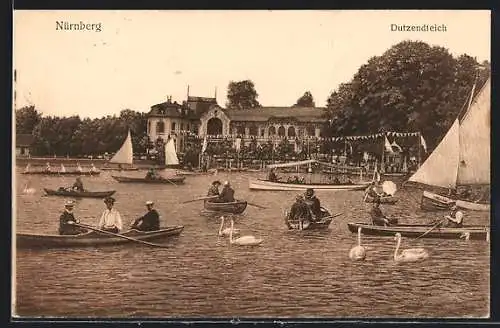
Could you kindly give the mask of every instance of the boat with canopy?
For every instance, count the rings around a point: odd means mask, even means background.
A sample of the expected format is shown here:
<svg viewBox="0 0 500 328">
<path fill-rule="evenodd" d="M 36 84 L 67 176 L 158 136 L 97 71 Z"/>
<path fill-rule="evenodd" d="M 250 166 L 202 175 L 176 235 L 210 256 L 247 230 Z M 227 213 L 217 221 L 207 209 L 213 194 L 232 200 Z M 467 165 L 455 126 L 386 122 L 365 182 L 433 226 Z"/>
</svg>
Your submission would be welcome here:
<svg viewBox="0 0 500 328">
<path fill-rule="evenodd" d="M 461 120 L 457 117 L 452 126 L 438 145 L 418 170 L 412 175 L 408 181 L 449 190 L 456 190 L 460 186 L 465 186 L 483 188 L 489 188 L 490 182 L 490 113 L 491 109 L 490 98 L 491 94 L 490 77 L 473 100 L 474 88 L 473 89 L 467 110 Z M 425 190 L 422 195 L 421 206 L 425 209 L 449 209 L 454 205 L 463 209 L 482 211 L 490 211 L 489 199 L 485 202 L 456 199 L 449 196 Z"/>
<path fill-rule="evenodd" d="M 104 164 L 107 166 L 100 168 L 103 170 L 114 170 L 135 171 L 139 169 L 133 166 L 133 146 L 131 136 L 130 129 L 129 129 L 125 140 L 121 147 L 109 161 L 109 163 L 118 164 L 118 167 L 108 167 L 107 165 L 108 163 Z M 129 165 L 124 167 L 121 165 Z"/>
<path fill-rule="evenodd" d="M 321 190 L 335 190 L 339 191 L 346 190 L 363 190 L 370 184 L 370 180 L 366 182 L 362 181 L 362 172 L 360 169 L 360 181 L 351 183 L 336 184 L 329 182 L 331 181 L 317 183 L 313 183 L 310 178 L 308 183 L 307 181 L 299 182 L 301 181 L 291 182 L 271 181 L 264 179 L 249 179 L 249 188 L 253 190 L 263 190 L 286 191 L 304 191 L 309 188 Z M 308 160 L 276 164 L 272 164 L 267 166 L 268 169 L 283 168 L 296 167 L 298 172 L 299 166 L 307 165 L 310 173 L 312 170 L 311 164 L 327 166 L 327 167 L 332 166 L 332 164 L 318 161 L 314 159 L 310 159 Z"/>
</svg>

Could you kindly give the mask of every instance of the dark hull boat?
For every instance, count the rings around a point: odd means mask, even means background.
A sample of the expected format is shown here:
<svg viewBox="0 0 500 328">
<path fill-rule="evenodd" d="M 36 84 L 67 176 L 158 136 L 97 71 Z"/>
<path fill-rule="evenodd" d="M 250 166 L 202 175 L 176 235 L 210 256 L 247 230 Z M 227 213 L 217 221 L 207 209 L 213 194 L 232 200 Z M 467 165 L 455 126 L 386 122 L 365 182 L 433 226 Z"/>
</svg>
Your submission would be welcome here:
<svg viewBox="0 0 500 328">
<path fill-rule="evenodd" d="M 45 188 L 44 187 L 44 191 L 45 191 L 47 195 L 56 196 L 62 196 L 82 198 L 104 198 L 112 195 L 116 192 L 115 190 L 107 191 L 83 191 L 83 192 L 71 190 L 56 190 Z"/>
<path fill-rule="evenodd" d="M 45 235 L 22 233 L 16 233 L 16 248 L 34 248 L 41 249 L 48 248 L 71 247 L 92 247 L 108 245 L 116 245 L 130 243 L 136 243 L 126 239 L 95 231 L 90 232 L 77 235 Z M 184 226 L 174 226 L 155 231 L 145 232 L 134 230 L 125 231 L 122 235 L 143 241 L 148 241 L 159 240 L 178 235 L 182 232 Z"/>
<path fill-rule="evenodd" d="M 393 205 L 397 203 L 399 199 L 397 197 L 391 196 L 385 196 L 379 198 L 381 204 L 384 204 Z M 368 196 L 367 196 L 364 201 L 367 203 L 373 203 L 375 202 L 375 198 Z"/>
<path fill-rule="evenodd" d="M 135 177 L 111 176 L 115 179 L 115 180 L 121 183 L 138 183 L 159 184 L 183 184 L 186 177 L 182 176 L 177 176 L 168 178 L 154 179 L 150 179 Z"/>
<path fill-rule="evenodd" d="M 84 172 L 76 171 L 71 171 L 61 172 L 53 171 L 49 172 L 45 171 L 29 171 L 27 172 L 22 172 L 22 174 L 33 175 L 37 175 L 58 176 L 76 176 L 74 175 L 81 176 L 83 175 L 88 176 L 96 176 L 100 174 L 100 171 L 93 171 L 95 172 L 87 171 L 82 171 Z"/>
<path fill-rule="evenodd" d="M 467 226 L 460 228 L 438 228 L 432 229 L 433 225 L 407 225 L 383 226 L 378 226 L 365 223 L 348 223 L 348 228 L 351 233 L 358 233 L 358 228 L 362 228 L 361 232 L 366 235 L 381 236 L 393 236 L 397 233 L 400 233 L 402 237 L 418 238 L 416 237 L 427 238 L 454 239 L 486 240 L 489 240 L 489 227 L 481 226 Z"/>
<path fill-rule="evenodd" d="M 247 206 L 247 202 L 245 201 L 237 201 L 229 203 L 221 203 L 211 202 L 205 201 L 204 206 L 205 209 L 210 211 L 227 213 L 234 214 L 240 214 L 244 212 Z"/>
<path fill-rule="evenodd" d="M 294 220 L 290 219 L 290 213 L 286 212 L 285 215 L 285 223 L 290 230 L 312 230 L 327 229 L 332 221 L 332 217 L 328 210 L 322 207 L 321 208 L 322 213 L 321 218 L 317 221 L 312 222 L 306 219 L 301 222 L 298 220 Z"/>
</svg>

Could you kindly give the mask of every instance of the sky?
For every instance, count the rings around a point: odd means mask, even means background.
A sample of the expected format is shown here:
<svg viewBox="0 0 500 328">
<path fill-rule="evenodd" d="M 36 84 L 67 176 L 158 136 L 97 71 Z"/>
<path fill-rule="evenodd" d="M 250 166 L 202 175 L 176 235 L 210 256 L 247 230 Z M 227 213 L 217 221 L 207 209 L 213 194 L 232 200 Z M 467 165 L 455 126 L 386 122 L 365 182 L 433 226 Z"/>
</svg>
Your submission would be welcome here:
<svg viewBox="0 0 500 328">
<path fill-rule="evenodd" d="M 342 83 L 349 81 L 361 66 L 371 57 L 381 55 L 392 46 L 404 40 L 418 40 L 445 47 L 455 56 L 466 53 L 479 61 L 490 60 L 490 11 L 350 11 L 338 10 L 334 11 L 14 11 L 13 61 L 17 74 L 15 108 L 33 104 L 44 115 L 95 117 L 117 114 L 125 108 L 148 113 L 152 105 L 166 101 L 168 95 L 174 101 L 181 102 L 186 99 L 188 84 L 191 96 L 213 97 L 217 89 L 217 102 L 225 107 L 227 87 L 230 81 L 252 80 L 259 95 L 258 100 L 263 106 L 292 106 L 305 91 L 311 91 L 317 106 L 325 106 L 327 97 Z M 446 26 L 446 32 L 409 32 L 391 31 L 391 24 L 410 25 L 434 24 Z M 101 24 L 101 32 L 56 30 L 56 22 Z"/>
</svg>

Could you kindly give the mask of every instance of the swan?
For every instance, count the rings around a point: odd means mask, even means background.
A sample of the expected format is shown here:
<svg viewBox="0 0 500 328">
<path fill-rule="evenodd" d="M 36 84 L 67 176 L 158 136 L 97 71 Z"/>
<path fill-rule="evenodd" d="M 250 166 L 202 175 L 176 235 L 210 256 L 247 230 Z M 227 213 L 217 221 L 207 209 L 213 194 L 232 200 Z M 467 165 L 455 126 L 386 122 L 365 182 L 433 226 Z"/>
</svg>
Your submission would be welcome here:
<svg viewBox="0 0 500 328">
<path fill-rule="evenodd" d="M 463 232 L 460 236 L 461 240 L 462 238 L 467 241 L 470 239 L 470 232 Z"/>
<path fill-rule="evenodd" d="M 36 190 L 35 188 L 31 187 L 29 182 L 27 182 L 23 190 L 23 193 L 26 194 L 34 194 Z"/>
<path fill-rule="evenodd" d="M 364 260 L 366 256 L 366 249 L 362 246 L 361 245 L 361 232 L 362 228 L 360 226 L 358 229 L 358 245 L 353 247 L 350 251 L 349 256 L 351 260 L 356 260 L 354 261 L 360 260 Z"/>
<path fill-rule="evenodd" d="M 400 233 L 396 233 L 395 238 L 396 241 L 397 239 L 397 245 L 394 254 L 394 261 L 399 262 L 414 262 L 427 259 L 429 255 L 427 251 L 425 249 L 421 248 L 416 248 L 404 250 L 398 255 L 398 251 L 400 246 L 401 240 L 401 235 Z"/>
<path fill-rule="evenodd" d="M 233 244 L 241 246 L 255 246 L 261 244 L 263 240 L 262 239 L 258 239 L 253 236 L 243 236 L 236 239 L 233 239 L 234 220 L 232 218 L 231 220 L 231 228 L 229 238 L 230 236 L 230 244 Z"/>
<path fill-rule="evenodd" d="M 231 232 L 232 228 L 227 228 L 223 229 L 225 219 L 224 216 L 221 216 L 221 224 L 219 230 L 218 235 L 222 237 L 226 237 L 230 235 L 230 230 Z M 239 229 L 234 229 L 233 232 L 234 235 L 239 234 Z"/>
</svg>

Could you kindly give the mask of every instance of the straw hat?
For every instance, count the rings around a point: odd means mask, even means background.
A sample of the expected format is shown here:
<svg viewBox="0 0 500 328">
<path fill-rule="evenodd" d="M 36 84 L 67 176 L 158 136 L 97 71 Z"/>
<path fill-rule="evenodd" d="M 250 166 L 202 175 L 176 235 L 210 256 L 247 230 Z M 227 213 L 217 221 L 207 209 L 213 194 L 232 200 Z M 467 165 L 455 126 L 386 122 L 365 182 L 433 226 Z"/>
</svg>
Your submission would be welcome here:
<svg viewBox="0 0 500 328">
<path fill-rule="evenodd" d="M 74 202 L 71 200 L 67 200 L 64 205 L 66 206 L 64 207 L 72 207 L 74 206 Z"/>
<path fill-rule="evenodd" d="M 148 205 L 152 205 L 155 203 L 152 201 L 148 200 L 148 202 L 147 200 L 145 204 Z"/>
<path fill-rule="evenodd" d="M 113 197 L 109 196 L 105 198 L 104 199 L 104 203 L 108 204 L 109 203 L 114 204 L 115 200 Z"/>
<path fill-rule="evenodd" d="M 212 182 L 212 185 L 221 185 L 221 182 L 218 180 L 216 180 Z"/>
<path fill-rule="evenodd" d="M 229 181 L 225 181 L 224 184 L 224 186 L 230 186 L 230 182 Z"/>
<path fill-rule="evenodd" d="M 309 187 L 306 191 L 306 196 L 310 196 L 314 195 L 314 189 L 310 188 Z"/>
</svg>

